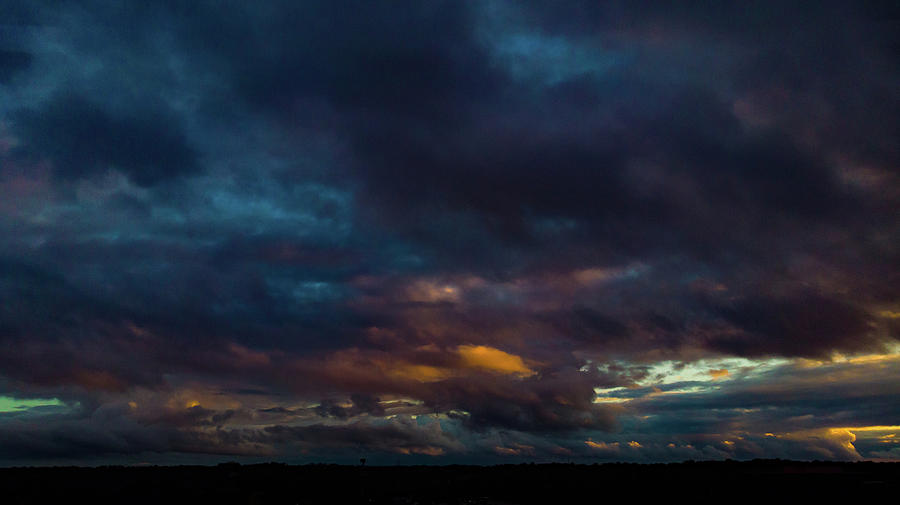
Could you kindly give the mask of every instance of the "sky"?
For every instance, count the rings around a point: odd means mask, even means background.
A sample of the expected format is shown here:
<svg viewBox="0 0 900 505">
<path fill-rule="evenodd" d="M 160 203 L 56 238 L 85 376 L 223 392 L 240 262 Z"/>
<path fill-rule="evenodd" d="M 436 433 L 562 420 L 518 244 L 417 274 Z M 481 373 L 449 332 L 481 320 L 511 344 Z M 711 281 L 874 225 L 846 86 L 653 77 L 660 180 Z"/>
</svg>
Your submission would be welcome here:
<svg viewBox="0 0 900 505">
<path fill-rule="evenodd" d="M 256 462 L 410 464 L 720 460 L 725 459 L 900 460 L 900 9 L 895 1 L 812 2 L 486 1 L 466 2 L 5 0 L 0 5 L 0 466 Z"/>
</svg>

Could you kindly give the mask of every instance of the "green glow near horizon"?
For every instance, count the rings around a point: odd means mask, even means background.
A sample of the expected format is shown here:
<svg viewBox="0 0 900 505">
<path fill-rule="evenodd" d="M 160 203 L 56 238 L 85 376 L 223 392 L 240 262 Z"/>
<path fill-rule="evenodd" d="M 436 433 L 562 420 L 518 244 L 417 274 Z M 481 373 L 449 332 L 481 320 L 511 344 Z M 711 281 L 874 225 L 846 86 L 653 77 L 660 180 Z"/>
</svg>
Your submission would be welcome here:
<svg viewBox="0 0 900 505">
<path fill-rule="evenodd" d="M 45 399 L 37 399 L 33 398 L 27 399 L 17 398 L 5 396 L 0 396 L 0 412 L 21 412 L 35 407 L 50 406 L 59 406 L 64 404 L 60 400 L 55 398 Z"/>
</svg>

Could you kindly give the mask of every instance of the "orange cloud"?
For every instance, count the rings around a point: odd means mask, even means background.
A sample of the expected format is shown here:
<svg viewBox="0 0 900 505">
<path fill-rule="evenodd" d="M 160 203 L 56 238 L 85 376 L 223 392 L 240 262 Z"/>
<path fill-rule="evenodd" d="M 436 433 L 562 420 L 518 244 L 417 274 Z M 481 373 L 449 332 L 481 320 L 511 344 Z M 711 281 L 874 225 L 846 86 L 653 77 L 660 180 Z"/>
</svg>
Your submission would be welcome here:
<svg viewBox="0 0 900 505">
<path fill-rule="evenodd" d="M 857 440 L 857 436 L 852 430 L 858 430 L 855 428 L 825 428 L 805 430 L 780 434 L 775 436 L 782 439 L 805 442 L 817 442 L 820 444 L 827 444 L 822 447 L 822 455 L 828 458 L 836 458 L 841 453 L 858 460 L 862 458 L 853 444 Z"/>
<path fill-rule="evenodd" d="M 480 370 L 520 377 L 528 377 L 536 374 L 521 357 L 492 347 L 481 345 L 464 345 L 448 349 L 432 345 L 422 346 L 405 358 L 384 353 L 369 353 L 355 349 L 340 351 L 327 358 L 323 363 L 306 365 L 321 368 L 331 380 L 354 383 L 365 383 L 384 378 L 395 381 L 437 382 L 456 377 L 460 377 L 475 370 Z"/>
<path fill-rule="evenodd" d="M 457 348 L 458 353 L 462 359 L 464 366 L 470 368 L 478 368 L 508 374 L 513 374 L 525 377 L 534 375 L 536 372 L 527 366 L 521 357 L 491 347 L 480 345 L 476 346 L 472 345 L 462 345 Z"/>
<path fill-rule="evenodd" d="M 514 447 L 494 446 L 493 451 L 497 454 L 507 456 L 511 456 L 527 454 L 533 454 L 534 447 L 529 445 L 521 444 L 514 444 Z"/>
<path fill-rule="evenodd" d="M 729 370 L 724 368 L 722 369 L 717 369 L 709 370 L 708 374 L 709 373 L 713 380 L 724 378 L 729 376 Z"/>
<path fill-rule="evenodd" d="M 440 367 L 427 365 L 409 364 L 403 364 L 388 369 L 388 375 L 394 378 L 414 380 L 422 382 L 434 382 L 444 380 L 454 375 L 453 370 L 445 367 Z"/>
<path fill-rule="evenodd" d="M 885 431 L 900 431 L 900 425 L 875 425 L 873 426 L 847 427 L 835 428 L 836 429 L 844 430 L 848 430 L 856 432 L 862 432 Z"/>
<path fill-rule="evenodd" d="M 589 439 L 584 442 L 589 447 L 595 449 L 609 451 L 618 451 L 619 447 L 619 443 L 617 442 L 610 443 L 602 442 L 595 442 Z"/>
<path fill-rule="evenodd" d="M 395 449 L 395 452 L 405 455 L 415 454 L 431 456 L 440 456 L 446 453 L 443 448 L 432 446 L 423 446 L 421 447 L 403 447 Z"/>
</svg>

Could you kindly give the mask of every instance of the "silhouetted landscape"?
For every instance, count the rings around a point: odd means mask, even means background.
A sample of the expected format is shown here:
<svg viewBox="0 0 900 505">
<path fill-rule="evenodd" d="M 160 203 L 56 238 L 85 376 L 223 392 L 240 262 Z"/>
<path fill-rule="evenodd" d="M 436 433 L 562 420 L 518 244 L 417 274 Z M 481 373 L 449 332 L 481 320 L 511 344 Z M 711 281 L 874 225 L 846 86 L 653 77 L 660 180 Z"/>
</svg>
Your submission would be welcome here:
<svg viewBox="0 0 900 505">
<path fill-rule="evenodd" d="M 743 462 L 690 462 L 667 464 L 531 464 L 484 466 L 410 466 L 372 467 L 316 464 L 297 466 L 273 463 L 250 465 L 226 463 L 215 466 L 82 467 L 0 468 L 5 504 L 82 502 L 91 503 L 188 503 L 281 504 L 332 503 L 471 504 L 603 503 L 611 496 L 625 496 L 629 499 L 674 498 L 723 501 L 750 497 L 855 498 L 894 494 L 900 490 L 900 463 L 857 462 L 853 463 L 758 460 Z"/>
</svg>

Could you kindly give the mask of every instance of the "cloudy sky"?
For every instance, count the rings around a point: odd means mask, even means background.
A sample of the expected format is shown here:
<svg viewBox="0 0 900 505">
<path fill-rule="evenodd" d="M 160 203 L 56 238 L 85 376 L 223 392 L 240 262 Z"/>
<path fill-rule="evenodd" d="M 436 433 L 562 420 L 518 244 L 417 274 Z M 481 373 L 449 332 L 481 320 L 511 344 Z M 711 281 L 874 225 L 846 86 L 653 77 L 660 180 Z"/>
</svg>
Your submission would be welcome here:
<svg viewBox="0 0 900 505">
<path fill-rule="evenodd" d="M 540 2 L 81 1 L 4 0 L 0 6 L 0 464 L 211 463 L 222 461 L 429 463 L 664 461 L 735 458 L 900 460 L 900 14 L 896 2 Z"/>
</svg>

